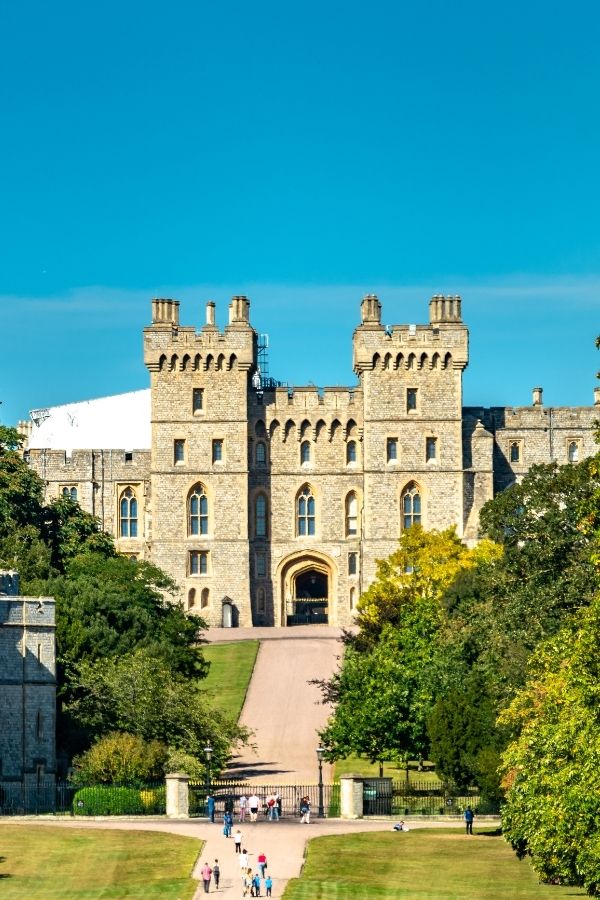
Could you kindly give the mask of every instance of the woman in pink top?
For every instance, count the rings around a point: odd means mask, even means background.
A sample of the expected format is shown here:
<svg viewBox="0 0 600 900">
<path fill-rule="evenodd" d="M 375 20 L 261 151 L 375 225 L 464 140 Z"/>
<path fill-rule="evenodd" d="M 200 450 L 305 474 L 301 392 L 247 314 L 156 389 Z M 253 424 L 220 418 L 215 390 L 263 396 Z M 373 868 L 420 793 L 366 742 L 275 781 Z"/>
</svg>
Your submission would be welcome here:
<svg viewBox="0 0 600 900">
<path fill-rule="evenodd" d="M 205 893 L 209 893 L 210 883 L 212 874 L 212 870 L 207 861 L 201 869 L 201 876 L 203 881 L 204 891 Z"/>
</svg>

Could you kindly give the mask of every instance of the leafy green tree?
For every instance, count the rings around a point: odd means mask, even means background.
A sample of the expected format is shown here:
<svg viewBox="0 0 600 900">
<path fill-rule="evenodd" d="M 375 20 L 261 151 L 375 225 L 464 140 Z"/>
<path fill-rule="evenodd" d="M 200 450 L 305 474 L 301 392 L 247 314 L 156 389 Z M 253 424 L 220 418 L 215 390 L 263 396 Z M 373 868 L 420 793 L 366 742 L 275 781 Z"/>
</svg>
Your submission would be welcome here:
<svg viewBox="0 0 600 900">
<path fill-rule="evenodd" d="M 168 748 L 159 741 L 145 741 L 141 736 L 120 732 L 110 732 L 96 740 L 88 751 L 73 759 L 73 783 L 84 785 L 107 784 L 127 784 L 142 783 L 162 778 L 168 761 Z"/>
<path fill-rule="evenodd" d="M 51 565 L 59 572 L 64 572 L 68 561 L 77 556 L 88 553 L 96 553 L 106 557 L 115 557 L 116 553 L 112 536 L 100 529 L 98 519 L 83 510 L 77 502 L 67 497 L 61 497 L 52 501 L 43 511 L 42 534 L 51 551 Z"/>
<path fill-rule="evenodd" d="M 174 673 L 168 663 L 147 649 L 139 648 L 126 655 L 81 662 L 77 668 L 77 696 L 69 705 L 70 712 L 96 734 L 104 734 L 114 731 L 124 731 L 138 736 L 147 741 L 159 741 L 166 746 L 185 752 L 199 759 L 203 757 L 203 749 L 207 742 L 213 746 L 215 767 L 223 766 L 229 757 L 232 744 L 248 739 L 247 731 L 215 709 L 208 706 L 205 698 L 194 681 Z"/>
</svg>

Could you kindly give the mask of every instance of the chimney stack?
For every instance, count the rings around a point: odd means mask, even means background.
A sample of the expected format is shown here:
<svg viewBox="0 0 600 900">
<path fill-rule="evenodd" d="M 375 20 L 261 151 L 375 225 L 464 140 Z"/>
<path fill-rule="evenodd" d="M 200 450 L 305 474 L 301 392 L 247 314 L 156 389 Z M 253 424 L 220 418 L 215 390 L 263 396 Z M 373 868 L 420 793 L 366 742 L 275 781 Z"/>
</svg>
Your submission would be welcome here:
<svg viewBox="0 0 600 900">
<path fill-rule="evenodd" d="M 215 304 L 212 300 L 206 303 L 206 325 L 210 327 L 215 327 Z"/>
<path fill-rule="evenodd" d="M 443 323 L 446 324 L 452 324 L 461 323 L 461 298 L 458 294 L 453 296 L 435 295 L 431 298 L 429 306 L 431 325 Z"/>
<path fill-rule="evenodd" d="M 367 294 L 363 299 L 361 303 L 361 324 L 371 326 L 380 326 L 381 322 L 381 313 L 382 305 L 378 298 L 375 294 Z"/>
<path fill-rule="evenodd" d="M 157 298 L 152 300 L 152 325 L 158 324 L 169 325 L 177 327 L 179 324 L 179 301 L 168 299 L 159 299 Z"/>
<path fill-rule="evenodd" d="M 543 401 L 542 397 L 543 395 L 543 389 L 540 387 L 534 387 L 532 393 L 532 402 L 534 406 L 543 406 Z"/>
</svg>

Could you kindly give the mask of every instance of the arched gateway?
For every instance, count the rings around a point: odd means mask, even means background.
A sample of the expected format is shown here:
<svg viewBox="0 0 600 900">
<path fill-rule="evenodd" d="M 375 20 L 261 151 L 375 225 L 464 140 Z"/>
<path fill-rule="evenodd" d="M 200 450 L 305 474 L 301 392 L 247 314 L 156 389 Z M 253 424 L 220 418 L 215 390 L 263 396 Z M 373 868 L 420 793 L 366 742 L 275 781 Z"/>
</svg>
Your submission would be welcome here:
<svg viewBox="0 0 600 900">
<path fill-rule="evenodd" d="M 278 582 L 280 590 L 281 612 L 281 625 L 314 624 L 329 624 L 333 623 L 336 572 L 333 560 L 325 554 L 318 551 L 301 551 L 285 558 L 280 564 Z"/>
</svg>

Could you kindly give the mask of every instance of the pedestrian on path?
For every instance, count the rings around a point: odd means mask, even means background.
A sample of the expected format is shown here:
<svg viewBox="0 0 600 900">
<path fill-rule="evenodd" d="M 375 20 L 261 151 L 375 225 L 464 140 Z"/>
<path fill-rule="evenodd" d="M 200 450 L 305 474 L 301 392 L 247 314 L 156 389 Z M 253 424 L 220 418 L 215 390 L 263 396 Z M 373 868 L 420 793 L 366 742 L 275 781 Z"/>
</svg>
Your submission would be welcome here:
<svg viewBox="0 0 600 900">
<path fill-rule="evenodd" d="M 212 870 L 207 861 L 202 868 L 201 874 L 205 893 L 209 893 L 210 883 L 212 874 Z"/>
<path fill-rule="evenodd" d="M 474 814 L 470 806 L 468 806 L 464 813 L 464 818 L 466 826 L 466 834 L 473 834 L 473 824 Z"/>
<path fill-rule="evenodd" d="M 260 897 L 260 890 L 261 880 L 260 876 L 257 872 L 252 879 L 252 897 Z"/>
<path fill-rule="evenodd" d="M 233 818 L 231 812 L 226 811 L 224 815 L 224 825 L 223 832 L 226 838 L 231 837 L 232 828 L 233 824 Z"/>
<path fill-rule="evenodd" d="M 242 881 L 243 893 L 243 897 L 246 897 L 252 888 L 252 876 L 251 869 L 247 868 L 248 869 L 243 870 Z"/>
<path fill-rule="evenodd" d="M 207 797 L 207 812 L 209 820 L 214 824 L 215 818 L 215 799 L 210 793 Z"/>
<path fill-rule="evenodd" d="M 310 824 L 310 801 L 308 796 L 304 796 L 301 800 L 300 807 L 301 819 L 301 823 Z"/>
<path fill-rule="evenodd" d="M 245 794 L 242 794 L 238 800 L 239 816 L 239 822 L 241 823 L 245 821 L 246 811 L 248 803 L 248 799 Z"/>
<path fill-rule="evenodd" d="M 248 800 L 248 804 L 250 811 L 250 819 L 253 823 L 257 821 L 258 812 L 260 804 L 260 799 L 256 794 L 252 794 Z"/>
<path fill-rule="evenodd" d="M 234 839 L 235 849 L 236 854 L 240 854 L 242 851 L 242 832 L 238 828 L 234 835 Z"/>
<path fill-rule="evenodd" d="M 266 896 L 271 898 L 272 894 L 272 888 L 273 884 L 272 879 L 270 875 L 266 875 L 268 876 L 265 879 L 265 884 Z"/>
<path fill-rule="evenodd" d="M 278 820 L 279 816 L 279 812 L 276 798 L 273 792 L 267 799 L 268 815 L 268 819 L 272 821 L 274 820 Z"/>
<path fill-rule="evenodd" d="M 219 886 L 220 876 L 220 867 L 218 863 L 218 859 L 215 859 L 214 864 L 212 869 L 212 873 L 214 878 L 215 885 L 215 889 L 218 890 Z"/>
<path fill-rule="evenodd" d="M 240 853 L 239 864 L 242 871 L 247 870 L 248 866 L 248 856 L 247 852 L 244 848 Z"/>
<path fill-rule="evenodd" d="M 278 791 L 277 793 L 276 791 L 275 796 L 277 809 L 278 819 L 281 819 L 282 815 L 282 800 L 281 796 Z"/>
<path fill-rule="evenodd" d="M 264 852 L 260 852 L 257 858 L 257 864 L 260 871 L 261 878 L 265 878 L 265 870 L 267 867 L 267 858 Z"/>
</svg>

